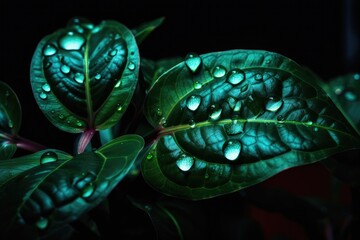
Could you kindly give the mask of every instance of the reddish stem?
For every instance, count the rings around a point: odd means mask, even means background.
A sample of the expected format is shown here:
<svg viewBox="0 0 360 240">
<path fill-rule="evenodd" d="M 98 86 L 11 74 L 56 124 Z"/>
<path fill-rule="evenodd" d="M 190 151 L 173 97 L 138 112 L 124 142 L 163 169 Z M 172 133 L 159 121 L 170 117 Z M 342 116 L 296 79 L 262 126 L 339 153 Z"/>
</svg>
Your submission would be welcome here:
<svg viewBox="0 0 360 240">
<path fill-rule="evenodd" d="M 96 131 L 95 129 L 86 129 L 82 134 L 79 141 L 78 150 L 78 154 L 83 153 L 85 150 L 87 146 L 90 142 Z"/>
</svg>

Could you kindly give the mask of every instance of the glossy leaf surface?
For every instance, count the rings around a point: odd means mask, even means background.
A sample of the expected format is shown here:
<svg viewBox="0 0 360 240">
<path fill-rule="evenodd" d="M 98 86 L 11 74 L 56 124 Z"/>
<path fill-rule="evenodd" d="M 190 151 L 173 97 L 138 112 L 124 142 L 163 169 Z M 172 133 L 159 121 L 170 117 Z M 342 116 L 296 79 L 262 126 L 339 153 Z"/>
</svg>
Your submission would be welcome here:
<svg viewBox="0 0 360 240">
<path fill-rule="evenodd" d="M 158 141 L 153 145 L 142 165 L 142 173 L 149 184 L 163 193 L 191 199 L 203 199 L 235 191 L 260 182 L 288 168 L 314 162 L 338 152 L 360 147 L 359 136 L 325 93 L 316 83 L 311 74 L 293 61 L 281 55 L 271 52 L 252 50 L 231 50 L 233 51 L 211 53 L 199 56 L 195 54 L 188 55 L 185 60 L 161 76 L 152 87 L 147 97 L 145 114 L 149 122 L 155 127 L 163 125 Z"/>
<path fill-rule="evenodd" d="M 161 25 L 165 18 L 163 17 L 162 17 L 149 22 L 147 22 L 141 25 L 134 29 L 132 29 L 132 32 L 135 37 L 138 44 L 142 43 L 145 38 L 155 29 L 160 25 Z"/>
<path fill-rule="evenodd" d="M 131 99 L 137 82 L 139 66 L 139 57 L 137 45 L 134 37 L 130 30 L 120 23 L 113 21 L 103 21 L 97 26 L 83 19 L 73 19 L 66 28 L 57 31 L 41 40 L 34 54 L 31 65 L 31 82 L 34 95 L 39 106 L 48 119 L 57 127 L 68 132 L 80 132 L 90 128 L 99 130 L 111 127 L 121 118 Z"/>
<path fill-rule="evenodd" d="M 87 152 L 77 156 L 72 159 L 51 161 L 32 168 L 20 174 L 3 185 L 0 189 L 1 216 L 0 227 L 3 230 L 1 234 L 21 237 L 34 238 L 38 236 L 45 236 L 64 225 L 76 219 L 82 214 L 94 207 L 104 199 L 117 184 L 127 173 L 133 164 L 144 143 L 142 138 L 136 135 L 128 135 L 115 139 L 94 152 Z M 55 154 L 49 154 L 54 158 Z"/>
<path fill-rule="evenodd" d="M 5 83 L 0 81 L 0 160 L 8 159 L 12 157 L 15 152 L 17 148 L 15 143 L 14 143 L 12 138 L 17 135 L 19 129 L 21 124 L 21 106 L 17 97 L 14 91 Z"/>
</svg>

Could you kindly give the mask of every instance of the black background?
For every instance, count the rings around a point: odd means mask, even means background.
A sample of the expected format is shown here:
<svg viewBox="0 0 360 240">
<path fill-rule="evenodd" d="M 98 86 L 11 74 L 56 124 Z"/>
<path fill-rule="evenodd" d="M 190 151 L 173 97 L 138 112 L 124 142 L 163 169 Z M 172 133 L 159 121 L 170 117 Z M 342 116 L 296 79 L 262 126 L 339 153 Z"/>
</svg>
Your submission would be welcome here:
<svg viewBox="0 0 360 240">
<path fill-rule="evenodd" d="M 346 1 L 331 0 L 243 1 L 218 0 L 212 1 L 196 1 L 190 0 L 161 2 L 130 0 L 125 1 L 105 0 L 94 2 L 60 0 L 43 2 L 37 1 L 1 1 L 1 23 L 0 80 L 9 84 L 18 95 L 22 105 L 23 119 L 20 135 L 50 147 L 72 152 L 75 135 L 63 132 L 54 127 L 41 113 L 32 95 L 29 76 L 29 71 L 32 55 L 39 41 L 45 36 L 65 26 L 68 20 L 74 17 L 85 17 L 96 24 L 105 19 L 117 20 L 130 28 L 134 28 L 144 22 L 164 16 L 165 22 L 140 45 L 140 53 L 143 57 L 155 59 L 177 56 L 184 56 L 189 52 L 203 53 L 234 49 L 261 49 L 280 53 L 311 69 L 325 80 L 352 71 L 360 70 L 359 59 L 354 58 L 350 62 L 345 53 L 349 46 L 346 41 L 346 35 L 349 24 L 346 17 Z M 352 20 L 359 29 L 358 18 Z M 359 13 L 355 6 L 349 10 Z M 290 182 L 296 180 L 288 174 Z M 307 180 L 310 186 L 315 179 Z M 312 192 L 317 192 L 314 184 Z M 359 52 L 359 41 L 358 48 L 353 50 Z"/>
</svg>

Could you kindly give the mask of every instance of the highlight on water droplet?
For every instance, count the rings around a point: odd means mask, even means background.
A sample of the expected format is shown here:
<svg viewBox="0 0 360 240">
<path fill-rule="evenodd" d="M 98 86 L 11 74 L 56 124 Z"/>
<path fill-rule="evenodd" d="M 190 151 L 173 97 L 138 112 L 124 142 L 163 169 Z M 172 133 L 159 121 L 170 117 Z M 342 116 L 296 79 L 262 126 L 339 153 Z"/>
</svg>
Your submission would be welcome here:
<svg viewBox="0 0 360 240">
<path fill-rule="evenodd" d="M 121 86 L 122 82 L 121 80 L 118 80 L 115 86 L 115 88 L 117 88 Z"/>
<path fill-rule="evenodd" d="M 346 100 L 351 101 L 355 101 L 357 98 L 356 94 L 352 91 L 351 90 L 347 90 L 349 91 L 346 91 L 344 95 Z"/>
<path fill-rule="evenodd" d="M 122 111 L 123 106 L 119 103 L 115 106 L 118 108 L 116 108 L 118 112 Z"/>
<path fill-rule="evenodd" d="M 201 65 L 202 61 L 199 55 L 195 53 L 189 53 L 185 58 L 185 64 L 190 71 L 194 73 L 198 70 L 200 65 Z"/>
<path fill-rule="evenodd" d="M 128 67 L 128 69 L 132 71 L 135 70 L 136 66 L 133 62 L 129 62 Z"/>
<path fill-rule="evenodd" d="M 147 160 L 151 160 L 153 158 L 153 154 L 150 152 L 149 152 L 146 157 Z"/>
<path fill-rule="evenodd" d="M 59 44 L 61 48 L 69 51 L 72 50 L 80 50 L 83 45 L 85 42 L 85 38 L 80 35 L 79 33 L 73 32 L 68 32 L 68 33 L 60 38 L 59 43 Z"/>
<path fill-rule="evenodd" d="M 215 106 L 211 106 L 210 108 L 210 112 L 209 116 L 210 120 L 216 121 L 217 120 L 220 118 L 222 112 L 222 108 L 216 108 Z"/>
<path fill-rule="evenodd" d="M 49 93 L 51 90 L 51 88 L 49 84 L 47 83 L 46 83 L 41 87 L 44 92 Z"/>
<path fill-rule="evenodd" d="M 117 49 L 114 49 L 109 52 L 109 56 L 114 57 L 117 53 L 118 52 Z"/>
<path fill-rule="evenodd" d="M 280 109 L 283 104 L 283 101 L 281 99 L 274 97 L 270 97 L 266 103 L 265 106 L 266 110 L 273 112 L 274 112 Z"/>
<path fill-rule="evenodd" d="M 57 48 L 52 44 L 48 44 L 44 47 L 43 51 L 43 55 L 47 57 L 51 56 L 57 53 Z"/>
<path fill-rule="evenodd" d="M 214 78 L 220 78 L 224 76 L 225 76 L 226 72 L 226 69 L 222 66 L 217 66 L 213 69 L 212 74 Z"/>
<path fill-rule="evenodd" d="M 46 164 L 44 163 L 54 162 L 58 160 L 58 155 L 53 151 L 48 151 L 44 153 L 43 153 L 40 158 L 40 164 Z"/>
<path fill-rule="evenodd" d="M 82 122 L 78 120 L 76 122 L 76 126 L 81 127 L 84 125 L 83 122 Z"/>
<path fill-rule="evenodd" d="M 36 223 L 36 227 L 41 230 L 43 230 L 47 228 L 48 224 L 48 219 L 43 217 L 40 217 Z"/>
<path fill-rule="evenodd" d="M 39 95 L 39 98 L 43 100 L 46 100 L 47 98 L 47 94 L 43 92 L 42 91 Z"/>
<path fill-rule="evenodd" d="M 185 171 L 185 172 L 190 170 L 194 163 L 194 161 L 193 157 L 188 156 L 184 154 L 182 155 L 181 155 L 179 159 L 176 162 L 176 164 L 180 170 Z"/>
<path fill-rule="evenodd" d="M 338 95 L 339 95 L 343 92 L 344 88 L 343 86 L 339 86 L 335 88 L 335 94 Z"/>
<path fill-rule="evenodd" d="M 263 79 L 263 75 L 260 73 L 256 73 L 254 77 L 255 80 L 258 81 L 262 81 Z"/>
<path fill-rule="evenodd" d="M 88 198 L 93 194 L 95 189 L 93 185 L 90 183 L 86 185 L 82 190 L 81 196 L 84 198 Z"/>
<path fill-rule="evenodd" d="M 59 114 L 58 117 L 59 119 L 63 120 L 65 118 L 63 114 Z"/>
<path fill-rule="evenodd" d="M 62 73 L 66 74 L 70 73 L 71 70 L 69 66 L 64 64 L 64 65 L 61 66 L 60 69 Z"/>
<path fill-rule="evenodd" d="M 202 88 L 202 84 L 200 82 L 196 81 L 194 83 L 194 89 L 201 89 Z"/>
<path fill-rule="evenodd" d="M 196 124 L 196 123 L 192 118 L 191 121 L 190 119 L 188 123 L 190 127 L 191 128 L 195 128 Z"/>
<path fill-rule="evenodd" d="M 232 70 L 228 73 L 228 77 L 227 80 L 230 84 L 235 85 L 239 84 L 240 83 L 245 80 L 245 74 L 242 70 L 238 69 L 234 69 Z"/>
<path fill-rule="evenodd" d="M 156 111 L 156 115 L 160 117 L 161 117 L 163 113 L 161 109 L 159 108 L 157 108 Z"/>
<path fill-rule="evenodd" d="M 74 79 L 77 83 L 82 84 L 83 83 L 85 78 L 84 74 L 78 72 L 78 73 L 75 74 Z"/>
<path fill-rule="evenodd" d="M 285 119 L 284 116 L 280 115 L 278 115 L 277 118 L 278 123 L 283 123 Z"/>
<path fill-rule="evenodd" d="M 97 80 L 100 80 L 102 76 L 101 75 L 100 73 L 97 73 L 94 78 Z"/>
<path fill-rule="evenodd" d="M 242 147 L 241 143 L 237 140 L 230 140 L 226 142 L 225 142 L 223 146 L 223 153 L 225 158 L 231 161 L 237 160 L 241 152 Z"/>
<path fill-rule="evenodd" d="M 191 95 L 193 96 L 188 97 L 186 101 L 186 105 L 188 109 L 192 111 L 196 111 L 200 105 L 201 103 L 201 96 L 195 95 Z"/>
</svg>

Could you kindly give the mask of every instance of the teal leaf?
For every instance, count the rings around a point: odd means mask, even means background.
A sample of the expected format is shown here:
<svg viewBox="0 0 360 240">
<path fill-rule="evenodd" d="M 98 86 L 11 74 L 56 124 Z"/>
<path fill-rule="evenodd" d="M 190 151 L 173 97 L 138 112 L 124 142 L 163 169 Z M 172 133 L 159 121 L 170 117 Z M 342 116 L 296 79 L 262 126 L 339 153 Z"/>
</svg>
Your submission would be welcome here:
<svg viewBox="0 0 360 240">
<path fill-rule="evenodd" d="M 132 29 L 132 32 L 135 37 L 138 44 L 141 44 L 146 37 L 155 29 L 160 25 L 161 25 L 165 18 L 163 17 L 156 19 L 142 24 L 134 29 Z"/>
<path fill-rule="evenodd" d="M 34 239 L 38 237 L 45 237 L 66 224 L 75 220 L 84 213 L 91 209 L 101 202 L 123 178 L 131 168 L 144 143 L 142 137 L 135 135 L 128 135 L 115 139 L 94 152 L 86 152 L 78 155 L 71 159 L 53 161 L 49 161 L 25 171 L 8 181 L 0 187 L 0 206 L 7 206 L 1 208 L 0 228 L 2 229 L 0 236 L 2 239 L 12 235 L 13 238 L 25 238 Z"/>
<path fill-rule="evenodd" d="M 232 50 L 232 51 L 209 53 L 200 56 L 193 54 L 164 74 L 156 81 L 147 96 L 145 107 L 145 115 L 154 128 L 159 129 L 158 139 L 150 149 L 142 164 L 142 172 L 146 181 L 156 189 L 166 194 L 189 199 L 204 199 L 236 191 L 260 182 L 288 168 L 316 162 L 338 152 L 360 147 L 360 138 L 354 129 L 314 79 L 313 75 L 293 61 L 279 54 L 256 50 Z"/>
<path fill-rule="evenodd" d="M 117 123 L 125 111 L 131 99 L 137 83 L 139 64 L 139 55 L 137 45 L 134 37 L 130 30 L 122 24 L 115 21 L 104 21 L 96 26 L 84 19 L 73 19 L 67 26 L 43 38 L 38 45 L 32 59 L 31 68 L 31 84 L 35 98 L 40 108 L 48 119 L 57 127 L 64 131 L 76 133 L 91 129 L 102 130 L 110 127 Z"/>
<path fill-rule="evenodd" d="M 15 152 L 17 148 L 14 138 L 16 137 L 20 127 L 21 123 L 21 106 L 17 96 L 13 90 L 5 83 L 0 81 L 0 160 L 8 159 L 12 157 Z"/>
</svg>

